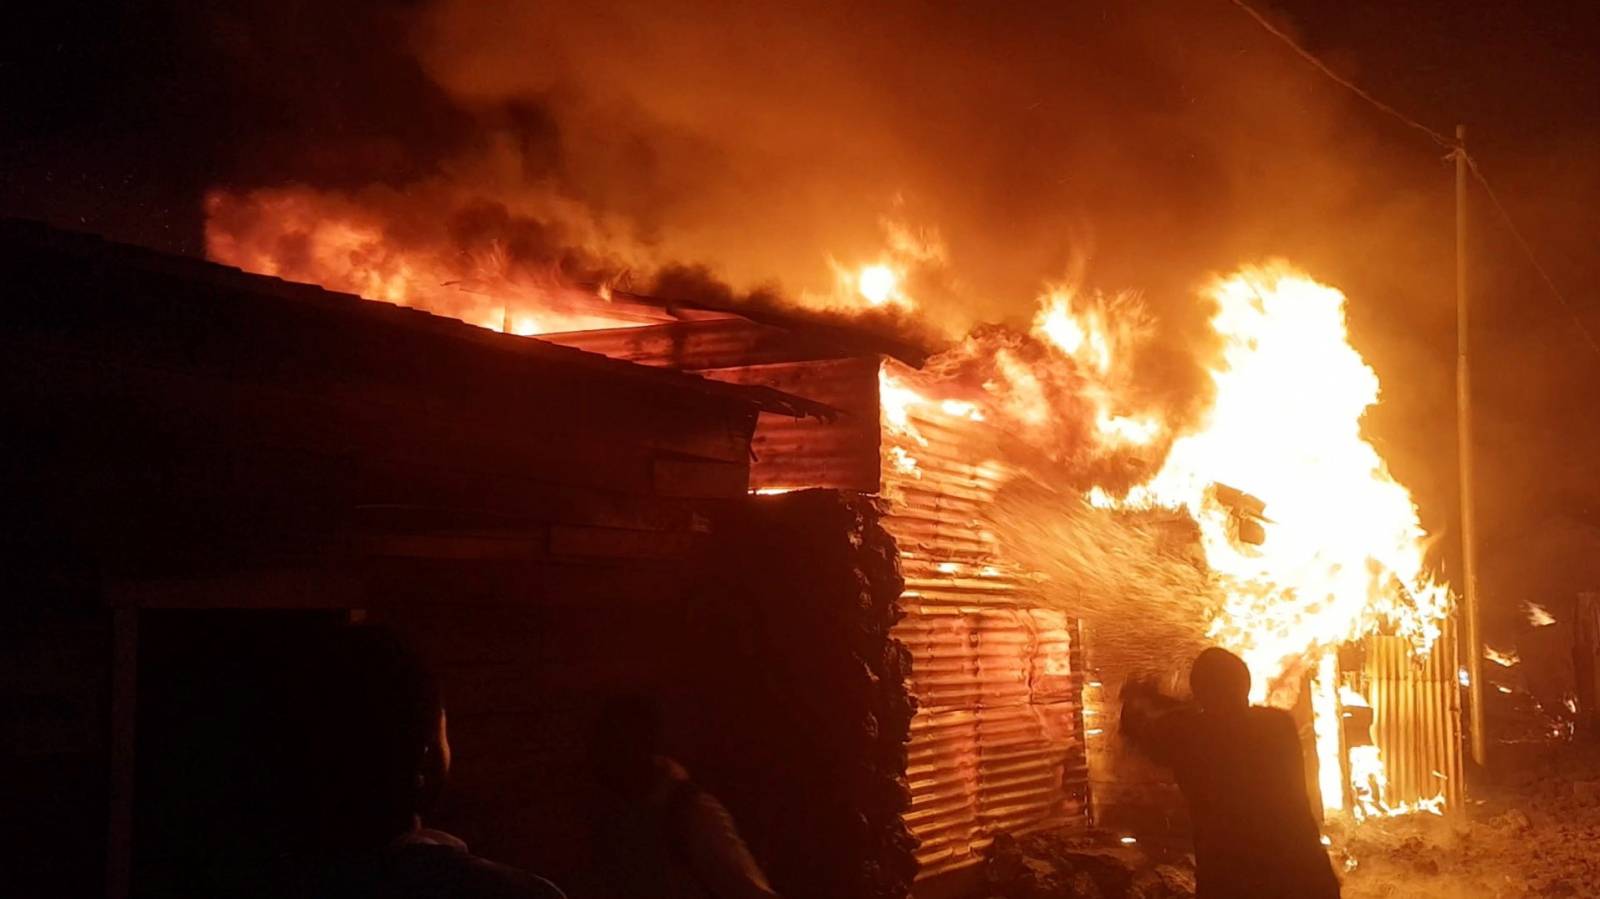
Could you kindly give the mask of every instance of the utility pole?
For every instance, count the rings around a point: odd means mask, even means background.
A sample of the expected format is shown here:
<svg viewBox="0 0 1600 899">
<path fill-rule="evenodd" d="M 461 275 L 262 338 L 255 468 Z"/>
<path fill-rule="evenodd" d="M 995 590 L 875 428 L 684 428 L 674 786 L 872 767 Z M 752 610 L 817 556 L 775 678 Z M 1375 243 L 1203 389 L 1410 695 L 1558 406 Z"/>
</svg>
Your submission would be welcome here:
<svg viewBox="0 0 1600 899">
<path fill-rule="evenodd" d="M 1469 306 L 1466 275 L 1468 159 L 1465 148 L 1466 127 L 1459 124 L 1456 129 L 1456 146 L 1452 154 L 1455 162 L 1456 242 L 1455 273 L 1457 312 L 1456 390 L 1459 486 L 1464 583 L 1462 595 L 1463 642 L 1468 680 L 1470 753 L 1474 763 L 1481 767 L 1486 764 L 1486 741 L 1484 729 L 1483 688 L 1481 673 L 1482 649 L 1479 625 L 1478 589 L 1475 531 L 1475 514 L 1469 350 Z"/>
</svg>

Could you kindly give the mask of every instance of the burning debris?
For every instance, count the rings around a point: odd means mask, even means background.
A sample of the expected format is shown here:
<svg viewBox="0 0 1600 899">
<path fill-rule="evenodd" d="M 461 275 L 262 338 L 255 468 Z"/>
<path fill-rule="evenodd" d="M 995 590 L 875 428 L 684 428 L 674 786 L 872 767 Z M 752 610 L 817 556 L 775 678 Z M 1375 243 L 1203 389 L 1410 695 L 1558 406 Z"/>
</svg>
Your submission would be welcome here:
<svg viewBox="0 0 1600 899">
<path fill-rule="evenodd" d="M 1532 627 L 1539 628 L 1550 626 L 1556 623 L 1556 619 L 1541 605 L 1529 601 L 1524 603 L 1528 622 Z"/>
<path fill-rule="evenodd" d="M 1485 643 L 1483 650 L 1483 657 L 1487 660 L 1502 667 L 1508 668 L 1516 666 L 1520 661 L 1516 649 L 1504 652 L 1497 650 Z"/>
</svg>

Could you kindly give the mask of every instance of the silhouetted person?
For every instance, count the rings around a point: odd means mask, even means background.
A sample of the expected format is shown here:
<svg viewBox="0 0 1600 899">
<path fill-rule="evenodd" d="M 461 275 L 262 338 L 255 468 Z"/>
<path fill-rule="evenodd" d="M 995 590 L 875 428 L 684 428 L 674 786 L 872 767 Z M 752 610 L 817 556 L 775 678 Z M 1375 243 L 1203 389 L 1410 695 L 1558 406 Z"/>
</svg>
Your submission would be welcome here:
<svg viewBox="0 0 1600 899">
<path fill-rule="evenodd" d="M 603 709 L 592 736 L 591 755 L 594 773 L 607 798 L 595 838 L 594 881 L 592 889 L 597 899 L 777 899 L 766 878 L 741 837 L 730 813 L 716 798 L 693 782 L 683 767 L 663 752 L 661 711 L 653 701 L 640 696 L 613 700 Z"/>
<path fill-rule="evenodd" d="M 1198 899 L 1246 899 L 1280 897 L 1307 899 L 1338 896 L 1340 889 L 1320 837 L 1307 792 L 1302 752 L 1293 720 L 1285 711 L 1249 705 L 1250 675 L 1242 660 L 1223 649 L 1213 647 L 1200 653 L 1191 670 L 1190 683 L 1197 707 L 1161 695 L 1150 685 L 1131 683 L 1123 690 L 1123 730 L 1129 740 L 1172 769 L 1188 804 L 1194 831 Z"/>
<path fill-rule="evenodd" d="M 298 669 L 301 680 L 286 718 L 285 753 L 300 782 L 285 785 L 299 811 L 300 826 L 285 841 L 293 850 L 286 872 L 285 895 L 361 899 L 562 899 L 563 894 L 546 880 L 471 855 L 460 839 L 424 827 L 422 821 L 444 786 L 451 762 L 445 713 L 436 684 L 424 666 L 387 631 L 371 627 L 345 627 L 311 649 Z"/>
</svg>

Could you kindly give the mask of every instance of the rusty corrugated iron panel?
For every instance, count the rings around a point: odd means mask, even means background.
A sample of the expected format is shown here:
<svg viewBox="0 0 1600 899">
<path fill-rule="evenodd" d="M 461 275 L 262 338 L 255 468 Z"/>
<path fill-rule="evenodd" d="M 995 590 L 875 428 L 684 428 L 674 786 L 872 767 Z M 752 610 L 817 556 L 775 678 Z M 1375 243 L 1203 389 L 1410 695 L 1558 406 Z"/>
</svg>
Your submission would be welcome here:
<svg viewBox="0 0 1600 899">
<path fill-rule="evenodd" d="M 1083 666 L 1076 621 L 1047 600 L 1048 585 L 1038 575 L 1010 562 L 984 523 L 985 510 L 1011 473 L 998 461 L 1000 436 L 983 424 L 921 407 L 910 416 L 917 438 L 896 437 L 884 461 L 884 494 L 891 504 L 884 525 L 900 543 L 906 587 L 901 602 L 907 614 L 894 631 L 912 654 L 910 686 L 920 705 L 912 724 L 908 771 L 913 803 L 905 821 L 920 842 L 921 878 L 975 864 L 997 833 L 1012 833 L 1084 821 L 1087 797 L 1081 700 Z"/>
<path fill-rule="evenodd" d="M 751 489 L 822 487 L 875 493 L 879 490 L 880 434 L 878 415 L 877 357 L 852 357 L 702 371 L 704 377 L 742 385 L 757 385 L 792 394 L 841 410 L 834 420 L 797 419 L 765 414 L 760 417 L 752 440 Z"/>
<path fill-rule="evenodd" d="M 732 317 L 776 328 L 798 340 L 816 341 L 841 354 L 863 357 L 889 356 L 913 367 L 921 367 L 940 342 L 928 335 L 916 336 L 900 333 L 903 329 L 873 322 L 870 318 L 839 322 L 830 313 L 821 313 L 785 304 L 759 301 L 720 300 L 708 296 L 693 297 L 648 295 L 613 289 L 610 294 L 613 300 L 632 309 L 653 305 L 668 311 L 674 317 L 696 321 Z M 598 295 L 600 285 L 591 285 Z"/>
<path fill-rule="evenodd" d="M 648 326 L 540 335 L 546 341 L 641 364 L 690 371 L 837 358 L 852 355 L 837 346 L 793 331 L 736 317 L 714 320 L 684 321 Z"/>
<path fill-rule="evenodd" d="M 1384 763 L 1387 780 L 1386 802 L 1393 807 L 1403 802 L 1412 804 L 1444 795 L 1447 807 L 1459 807 L 1464 785 L 1461 745 L 1460 685 L 1458 681 L 1454 624 L 1451 620 L 1427 657 L 1417 658 L 1408 642 L 1399 637 L 1375 636 L 1367 640 L 1365 675 L 1369 685 L 1374 718 L 1372 732 Z"/>
<path fill-rule="evenodd" d="M 907 824 L 922 843 L 919 854 L 924 876 L 976 861 L 995 834 L 1068 824 L 1084 812 L 1082 723 L 1076 669 L 1071 662 L 1073 624 L 1066 614 L 1045 609 L 913 608 L 896 632 L 913 654 L 912 690 L 922 704 L 912 725 L 908 773 L 913 798 Z"/>
</svg>

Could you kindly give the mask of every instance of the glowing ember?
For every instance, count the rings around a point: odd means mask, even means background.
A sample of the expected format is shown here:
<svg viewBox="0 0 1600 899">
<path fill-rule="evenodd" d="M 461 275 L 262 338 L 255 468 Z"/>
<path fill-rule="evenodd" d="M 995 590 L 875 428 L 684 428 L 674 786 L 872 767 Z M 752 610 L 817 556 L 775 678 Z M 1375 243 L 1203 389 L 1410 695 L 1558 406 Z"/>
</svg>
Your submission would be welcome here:
<svg viewBox="0 0 1600 899">
<path fill-rule="evenodd" d="M 1498 665 L 1509 668 L 1518 664 L 1520 660 L 1515 650 L 1503 653 L 1485 644 L 1484 649 L 1484 658 Z"/>
<path fill-rule="evenodd" d="M 1532 627 L 1543 627 L 1555 624 L 1557 620 L 1543 607 L 1533 602 L 1525 602 L 1528 621 Z"/>
<path fill-rule="evenodd" d="M 888 447 L 889 458 L 895 469 L 910 476 L 920 478 L 921 473 L 919 464 L 914 456 L 904 448 L 899 446 Z"/>
</svg>

